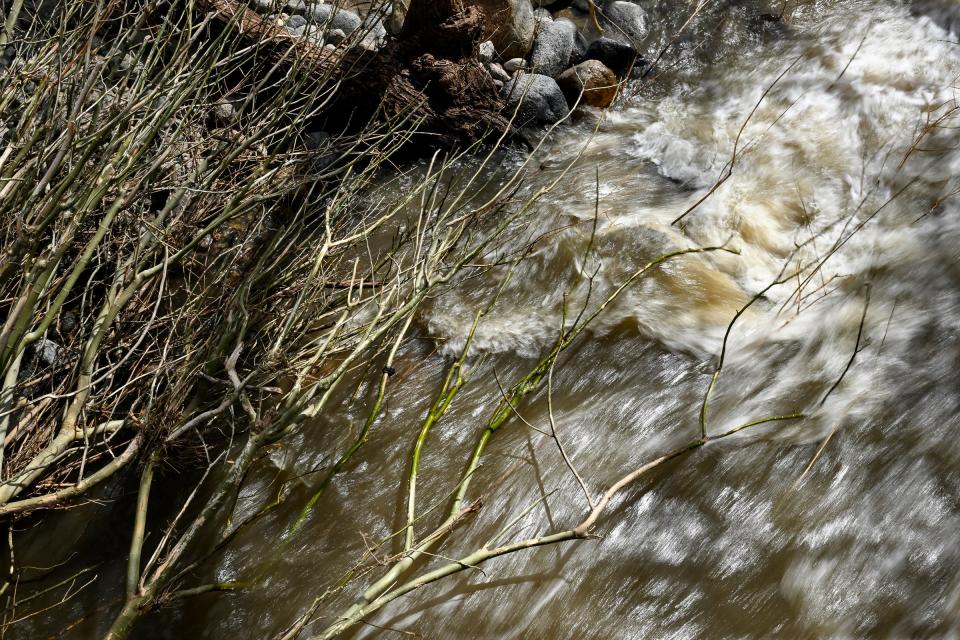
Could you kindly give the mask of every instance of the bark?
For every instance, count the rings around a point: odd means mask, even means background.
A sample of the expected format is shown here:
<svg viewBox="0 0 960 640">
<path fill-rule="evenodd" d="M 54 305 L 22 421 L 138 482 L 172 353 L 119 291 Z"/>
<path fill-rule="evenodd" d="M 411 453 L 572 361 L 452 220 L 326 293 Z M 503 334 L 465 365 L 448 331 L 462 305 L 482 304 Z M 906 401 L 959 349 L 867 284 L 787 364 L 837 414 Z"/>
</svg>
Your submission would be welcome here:
<svg viewBox="0 0 960 640">
<path fill-rule="evenodd" d="M 475 56 L 476 46 L 484 32 L 486 18 L 481 8 L 468 0 L 412 0 L 401 35 L 375 52 L 357 46 L 326 50 L 261 17 L 235 0 L 202 0 L 201 5 L 226 22 L 240 12 L 239 30 L 243 38 L 258 42 L 273 60 L 293 62 L 320 82 L 341 81 L 336 107 L 345 121 L 364 123 L 371 118 L 389 119 L 406 115 L 422 122 L 418 131 L 428 134 L 432 145 L 450 145 L 479 140 L 487 136 L 500 134 L 508 130 L 508 121 L 501 114 L 503 105 L 492 79 Z"/>
</svg>

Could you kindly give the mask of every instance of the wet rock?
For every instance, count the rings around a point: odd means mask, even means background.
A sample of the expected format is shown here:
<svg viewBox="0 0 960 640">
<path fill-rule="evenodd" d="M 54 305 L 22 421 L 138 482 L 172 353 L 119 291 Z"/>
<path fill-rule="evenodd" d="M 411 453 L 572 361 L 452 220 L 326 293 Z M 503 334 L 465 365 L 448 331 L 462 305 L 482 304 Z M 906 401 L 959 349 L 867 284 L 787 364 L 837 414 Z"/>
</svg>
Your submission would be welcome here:
<svg viewBox="0 0 960 640">
<path fill-rule="evenodd" d="M 566 100 L 556 81 L 551 77 L 534 73 L 521 73 L 504 86 L 503 93 L 507 102 L 506 117 L 512 117 L 516 113 L 515 125 L 521 127 L 556 123 L 568 115 L 569 111 Z"/>
<path fill-rule="evenodd" d="M 483 37 L 493 42 L 501 58 L 524 57 L 529 54 L 534 39 L 536 26 L 533 7 L 530 0 L 474 0 L 487 17 L 487 31 Z"/>
<path fill-rule="evenodd" d="M 579 99 L 579 105 L 603 108 L 610 106 L 617 94 L 618 80 L 614 72 L 599 61 L 590 59 L 563 72 L 556 80 L 569 105 L 573 106 Z"/>
<path fill-rule="evenodd" d="M 623 78 L 638 59 L 638 54 L 636 50 L 631 44 L 607 37 L 602 37 L 590 43 L 584 58 L 600 61 L 616 73 L 618 77 Z"/>
<path fill-rule="evenodd" d="M 574 50 L 577 33 L 576 26 L 570 21 L 561 19 L 546 25 L 535 40 L 531 56 L 531 65 L 535 72 L 552 77 L 559 75 L 569 64 Z"/>
<path fill-rule="evenodd" d="M 523 57 L 518 57 L 507 60 L 502 66 L 504 70 L 509 74 L 512 74 L 526 67 L 526 62 Z"/>
<path fill-rule="evenodd" d="M 485 41 L 478 46 L 478 58 L 481 62 L 486 63 L 492 62 L 496 54 L 496 49 L 494 45 L 491 41 Z"/>
<path fill-rule="evenodd" d="M 617 0 L 603 5 L 601 20 L 610 37 L 619 40 L 625 39 L 629 42 L 635 43 L 644 39 L 648 33 L 645 12 L 641 7 L 631 2 Z"/>
</svg>

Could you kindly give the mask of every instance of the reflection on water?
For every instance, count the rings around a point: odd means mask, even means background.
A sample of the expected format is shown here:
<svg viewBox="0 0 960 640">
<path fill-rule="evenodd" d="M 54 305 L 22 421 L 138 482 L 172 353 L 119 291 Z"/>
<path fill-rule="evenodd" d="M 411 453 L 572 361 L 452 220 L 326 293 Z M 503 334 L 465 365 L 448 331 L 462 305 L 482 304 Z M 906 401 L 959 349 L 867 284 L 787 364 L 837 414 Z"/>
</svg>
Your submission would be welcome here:
<svg viewBox="0 0 960 640">
<path fill-rule="evenodd" d="M 766 289 L 734 325 L 708 417 L 711 433 L 772 415 L 802 411 L 810 416 L 802 422 L 759 427 L 666 466 L 618 498 L 597 529 L 602 538 L 517 554 L 412 593 L 387 607 L 352 637 L 391 637 L 390 627 L 430 638 L 957 637 L 960 633 L 960 274 L 960 220 L 957 202 L 956 118 L 928 126 L 953 106 L 960 50 L 943 26 L 951 3 L 801 2 L 776 20 L 781 2 L 713 3 L 661 70 L 598 126 L 590 117 L 560 132 L 539 153 L 527 189 L 550 183 L 588 145 L 573 169 L 511 236 L 514 247 L 538 239 L 471 343 L 472 379 L 431 435 L 421 464 L 418 500 L 423 509 L 446 500 L 500 392 L 555 341 L 565 305 L 575 312 L 586 299 L 586 285 L 569 288 L 576 274 L 592 278 L 592 305 L 650 259 L 683 247 L 725 245 L 738 251 L 679 257 L 625 292 L 558 363 L 553 382 L 556 427 L 591 491 L 597 493 L 644 460 L 697 436 L 697 415 L 727 329 L 737 310 Z M 425 411 L 479 308 L 490 299 L 507 271 L 505 266 L 429 302 L 402 354 L 382 417 L 349 471 L 337 478 L 281 558 L 266 561 L 298 505 L 239 538 L 217 570 L 218 579 L 233 580 L 263 572 L 259 587 L 228 596 L 203 596 L 154 614 L 141 630 L 143 638 L 266 638 L 281 632 L 356 561 L 366 546 L 400 528 L 408 456 Z M 484 509 L 438 555 L 453 557 L 472 550 L 533 504 L 534 508 L 510 533 L 516 539 L 572 526 L 584 513 L 583 497 L 551 440 L 517 418 L 494 437 L 470 494 L 485 496 Z M 366 415 L 357 402 L 308 431 L 272 461 L 292 476 L 326 464 Z M 674 2 L 651 3 L 653 52 L 685 18 Z M 524 401 L 519 411 L 532 427 L 548 428 L 545 394 Z M 319 615 L 336 615 L 381 568 L 321 606 Z M 710 192 L 678 225 L 671 222 Z M 305 476 L 300 493 L 308 495 L 315 479 Z M 317 633 L 330 622 L 322 617 L 310 628 Z"/>
</svg>

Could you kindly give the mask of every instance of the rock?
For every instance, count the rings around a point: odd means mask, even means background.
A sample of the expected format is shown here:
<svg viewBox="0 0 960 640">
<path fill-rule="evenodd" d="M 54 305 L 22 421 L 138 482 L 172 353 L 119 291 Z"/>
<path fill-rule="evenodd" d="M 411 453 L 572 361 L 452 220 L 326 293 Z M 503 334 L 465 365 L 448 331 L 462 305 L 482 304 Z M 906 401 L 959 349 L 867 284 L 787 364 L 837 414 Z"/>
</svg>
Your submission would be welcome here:
<svg viewBox="0 0 960 640">
<path fill-rule="evenodd" d="M 352 11 L 333 5 L 325 4 L 307 3 L 302 0 L 287 0 L 286 9 L 290 14 L 303 15 L 309 22 L 326 25 L 331 31 L 339 30 L 347 34 L 354 32 L 362 26 L 363 22 L 359 15 Z"/>
<path fill-rule="evenodd" d="M 590 43 L 586 53 L 586 58 L 600 61 L 616 73 L 622 79 L 638 59 L 638 53 L 632 45 L 612 38 L 602 37 Z"/>
<path fill-rule="evenodd" d="M 254 7 L 257 12 L 263 14 L 271 14 L 276 12 L 283 4 L 282 2 L 278 2 L 275 0 L 255 0 Z"/>
<path fill-rule="evenodd" d="M 381 47 L 385 43 L 387 32 L 381 20 L 371 15 L 367 19 L 363 25 L 363 30 L 364 34 L 360 44 L 370 50 L 375 50 Z"/>
<path fill-rule="evenodd" d="M 67 335 L 75 331 L 78 325 L 78 319 L 76 314 L 72 311 L 67 310 L 61 313 L 59 321 L 59 328 L 61 335 Z"/>
<path fill-rule="evenodd" d="M 503 65 L 503 69 L 509 74 L 512 74 L 526 67 L 526 61 L 522 57 L 518 57 L 507 60 Z"/>
<path fill-rule="evenodd" d="M 575 37 L 574 46 L 570 61 L 570 65 L 574 65 L 578 64 L 586 59 L 586 54 L 589 46 L 586 38 L 582 32 L 578 29 Z"/>
<path fill-rule="evenodd" d="M 389 15 L 386 21 L 385 25 L 387 33 L 393 36 L 397 36 L 401 33 L 403 26 L 409 7 L 409 0 L 393 0 Z"/>
<path fill-rule="evenodd" d="M 52 340 L 42 338 L 27 347 L 20 362 L 20 369 L 17 373 L 17 381 L 28 380 L 39 373 L 55 364 L 60 354 L 61 346 Z"/>
<path fill-rule="evenodd" d="M 578 30 L 590 39 L 597 37 L 601 34 L 596 32 L 595 25 L 589 14 L 571 7 L 562 10 L 553 12 L 554 20 L 566 19 L 572 22 L 576 25 Z"/>
<path fill-rule="evenodd" d="M 303 15 L 309 13 L 313 5 L 309 5 L 303 0 L 287 0 L 285 4 L 282 2 L 278 2 L 275 0 L 256 0 L 257 6 L 260 8 L 274 8 L 279 5 L 288 13 Z"/>
<path fill-rule="evenodd" d="M 321 130 L 306 132 L 303 138 L 305 147 L 310 150 L 316 150 L 328 145 L 331 138 L 330 134 Z"/>
<path fill-rule="evenodd" d="M 61 346 L 53 341 L 48 339 L 40 339 L 40 340 L 28 346 L 24 352 L 20 367 L 18 374 L 18 380 L 22 380 L 27 379 L 34 375 L 42 369 L 50 367 L 56 363 L 61 350 Z"/>
<path fill-rule="evenodd" d="M 323 26 L 313 25 L 309 25 L 301 28 L 300 27 L 298 35 L 307 39 L 315 45 L 321 47 L 325 45 L 324 35 L 333 35 L 325 33 L 325 29 Z M 342 31 L 338 31 L 337 34 L 342 34 Z"/>
<path fill-rule="evenodd" d="M 529 53 L 533 43 L 536 26 L 533 9 L 530 0 L 473 0 L 483 11 L 487 19 L 487 28 L 483 38 L 493 42 L 501 58 L 525 57 Z"/>
<path fill-rule="evenodd" d="M 503 81 L 494 78 L 493 83 L 495 87 L 496 87 L 498 91 L 502 90 L 505 84 Z"/>
<path fill-rule="evenodd" d="M 543 124 L 554 124 L 568 115 L 569 111 L 566 100 L 556 81 L 551 77 L 534 73 L 521 73 L 504 86 L 503 94 L 507 102 L 506 117 L 511 118 L 516 112 L 515 126 L 522 127 Z"/>
<path fill-rule="evenodd" d="M 534 23 L 535 27 L 534 42 L 536 41 L 536 37 L 550 24 L 554 21 L 552 14 L 547 9 L 541 8 L 534 9 Z"/>
<path fill-rule="evenodd" d="M 536 73 L 554 77 L 560 74 L 564 69 L 568 67 L 574 50 L 577 32 L 576 26 L 571 22 L 563 19 L 547 24 L 535 40 L 531 56 L 531 66 Z"/>
<path fill-rule="evenodd" d="M 215 104 L 213 108 L 213 114 L 216 119 L 223 123 L 231 122 L 235 116 L 235 109 L 232 103 L 225 99 L 222 99 Z"/>
<path fill-rule="evenodd" d="M 301 31 L 307 26 L 308 22 L 306 18 L 302 15 L 295 14 L 288 17 L 285 23 L 285 26 L 292 31 Z"/>
<path fill-rule="evenodd" d="M 534 16 L 535 20 L 539 23 L 548 23 L 553 21 L 553 16 L 548 9 L 542 8 L 536 8 L 534 11 Z"/>
<path fill-rule="evenodd" d="M 569 105 L 577 104 L 578 99 L 580 105 L 602 108 L 608 107 L 616 97 L 618 88 L 618 80 L 616 74 L 599 60 L 591 59 L 573 67 L 560 74 L 556 81 Z"/>
<path fill-rule="evenodd" d="M 42 339 L 34 344 L 33 349 L 34 358 L 37 363 L 44 366 L 52 366 L 56 361 L 61 348 L 58 344 L 51 340 L 47 339 Z"/>
<path fill-rule="evenodd" d="M 338 45 L 347 39 L 347 34 L 341 29 L 332 29 L 327 35 L 327 41 L 332 44 Z"/>
<path fill-rule="evenodd" d="M 623 0 L 617 0 L 603 5 L 601 21 L 609 37 L 618 40 L 626 40 L 632 43 L 636 43 L 644 39 L 647 34 L 646 14 L 640 6 Z"/>
<path fill-rule="evenodd" d="M 496 49 L 494 45 L 491 41 L 485 41 L 478 46 L 478 58 L 481 62 L 486 63 L 492 62 L 496 54 Z"/>
<path fill-rule="evenodd" d="M 493 79 L 502 83 L 506 83 L 511 79 L 511 75 L 505 71 L 505 69 L 500 64 L 492 63 L 487 67 L 490 74 Z"/>
</svg>

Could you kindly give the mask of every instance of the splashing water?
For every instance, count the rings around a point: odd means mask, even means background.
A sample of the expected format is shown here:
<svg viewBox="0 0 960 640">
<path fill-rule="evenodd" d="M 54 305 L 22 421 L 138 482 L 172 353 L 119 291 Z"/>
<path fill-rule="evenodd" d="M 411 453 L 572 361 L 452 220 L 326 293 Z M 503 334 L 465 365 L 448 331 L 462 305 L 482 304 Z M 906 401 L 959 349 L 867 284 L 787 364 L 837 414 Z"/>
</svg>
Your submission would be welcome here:
<svg viewBox="0 0 960 640">
<path fill-rule="evenodd" d="M 735 249 L 674 258 L 627 289 L 558 362 L 552 385 L 556 428 L 590 490 L 596 494 L 637 465 L 699 435 L 698 414 L 732 320 L 722 372 L 710 397 L 706 430 L 714 434 L 759 418 L 803 411 L 805 421 L 759 426 L 664 467 L 617 499 L 597 527 L 602 539 L 512 555 L 396 600 L 352 637 L 391 637 L 384 628 L 407 630 L 425 638 L 493 638 L 960 637 L 960 219 L 955 91 L 960 65 L 955 2 L 818 1 L 798 3 L 776 20 L 781 2 L 713 2 L 656 71 L 599 124 L 590 116 L 552 136 L 525 187 L 531 192 L 563 176 L 513 234 L 516 249 L 537 240 L 471 342 L 472 362 L 487 356 L 431 437 L 420 470 L 423 509 L 447 498 L 477 436 L 506 387 L 554 344 L 560 325 L 584 304 L 595 305 L 646 263 L 667 252 L 699 245 Z M 411 342 L 397 360 L 399 383 L 387 398 L 384 414 L 351 470 L 336 479 L 301 533 L 256 589 L 213 599 L 194 599 L 157 614 L 165 624 L 144 625 L 143 637 L 270 637 L 280 633 L 363 554 L 365 543 L 398 529 L 410 447 L 447 364 L 462 347 L 476 312 L 495 295 L 506 266 L 433 299 L 418 321 L 420 332 L 436 339 Z M 488 500 L 469 530 L 439 554 L 459 558 L 535 504 L 509 535 L 517 539 L 577 524 L 585 509 L 579 488 L 550 440 L 517 419 L 493 439 L 474 485 Z M 365 415 L 359 406 L 295 443 L 296 454 L 276 463 L 297 474 L 329 460 L 338 444 L 315 433 L 349 433 Z M 291 511 L 238 540 L 218 570 L 218 580 L 242 578 L 281 536 Z M 681 2 L 648 2 L 653 34 L 647 48 L 658 52 L 683 20 Z M 548 428 L 543 393 L 517 409 L 531 426 Z"/>
<path fill-rule="evenodd" d="M 553 387 L 557 430 L 591 490 L 597 493 L 637 464 L 695 436 L 701 403 L 733 316 L 756 297 L 730 332 L 722 374 L 711 397 L 707 429 L 714 434 L 751 420 L 798 411 L 809 415 L 802 423 L 764 426 L 667 468 L 617 502 L 598 530 L 604 540 L 514 555 L 453 580 L 417 591 L 387 608 L 355 636 L 380 637 L 383 627 L 405 629 L 430 638 L 944 637 L 960 633 L 960 479 L 958 341 L 960 314 L 960 218 L 955 197 L 960 157 L 955 151 L 955 118 L 929 126 L 953 107 L 960 50 L 930 14 L 885 2 L 816 2 L 798 7 L 787 24 L 750 21 L 750 9 L 725 4 L 726 27 L 704 19 L 704 33 L 691 34 L 680 58 L 598 125 L 590 118 L 552 138 L 527 185 L 531 192 L 566 173 L 516 235 L 516 247 L 542 236 L 477 331 L 471 352 L 489 356 L 431 438 L 421 469 L 424 505 L 443 502 L 500 392 L 553 343 L 564 316 L 585 302 L 585 286 L 569 288 L 575 275 L 592 276 L 591 303 L 601 300 L 635 271 L 662 253 L 693 246 L 725 246 L 737 250 L 680 257 L 630 287 L 558 363 Z M 405 380 L 388 398 L 387 410 L 358 464 L 323 500 L 298 551 L 257 595 L 242 595 L 206 614 L 228 630 L 251 624 L 274 629 L 304 609 L 319 585 L 334 581 L 363 550 L 363 540 L 396 531 L 402 495 L 389 478 L 404 478 L 410 444 L 446 364 L 460 350 L 476 312 L 495 294 L 505 268 L 436 299 L 422 316 L 422 331 L 440 339 L 440 356 L 424 345 L 410 347 L 398 367 Z M 465 538 L 440 552 L 451 557 L 470 550 L 541 499 L 511 535 L 520 538 L 577 523 L 584 508 L 577 486 L 550 441 L 518 420 L 493 441 L 476 482 L 489 501 Z M 547 426 L 543 398 L 521 408 L 526 422 Z M 258 542 L 247 540 L 233 558 L 254 556 Z M 677 14 L 676 3 L 662 3 L 651 15 Z"/>
</svg>

